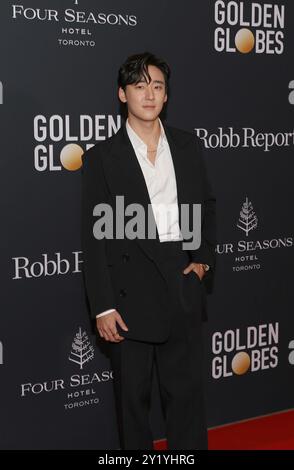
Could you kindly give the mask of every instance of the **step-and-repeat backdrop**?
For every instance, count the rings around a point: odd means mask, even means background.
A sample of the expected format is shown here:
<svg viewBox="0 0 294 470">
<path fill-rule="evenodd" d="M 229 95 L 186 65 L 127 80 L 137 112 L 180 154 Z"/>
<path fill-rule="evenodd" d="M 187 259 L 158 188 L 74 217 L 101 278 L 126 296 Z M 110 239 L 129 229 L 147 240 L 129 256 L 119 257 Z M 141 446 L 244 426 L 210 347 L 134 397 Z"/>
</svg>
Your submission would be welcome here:
<svg viewBox="0 0 294 470">
<path fill-rule="evenodd" d="M 113 393 L 113 377 L 106 351 L 99 347 L 87 311 L 81 271 L 83 262 L 80 239 L 81 156 L 86 149 L 116 132 L 122 123 L 116 89 L 117 70 L 128 55 L 148 50 L 167 59 L 172 69 L 171 92 L 165 117 L 168 124 L 194 132 L 202 141 L 205 161 L 216 196 L 218 224 L 217 271 L 213 294 L 208 297 L 209 321 L 205 327 L 207 359 L 206 368 L 208 425 L 213 426 L 287 409 L 293 407 L 294 339 L 293 298 L 293 183 L 294 113 L 293 28 L 294 7 L 291 2 L 189 1 L 179 3 L 166 0 L 145 2 L 110 0 L 30 0 L 15 2 L 6 0 L 0 3 L 0 57 L 1 227 L 0 406 L 1 410 L 0 445 L 1 449 L 117 449 L 118 445 Z M 155 376 L 151 420 L 155 439 L 163 438 L 165 434 Z"/>
</svg>

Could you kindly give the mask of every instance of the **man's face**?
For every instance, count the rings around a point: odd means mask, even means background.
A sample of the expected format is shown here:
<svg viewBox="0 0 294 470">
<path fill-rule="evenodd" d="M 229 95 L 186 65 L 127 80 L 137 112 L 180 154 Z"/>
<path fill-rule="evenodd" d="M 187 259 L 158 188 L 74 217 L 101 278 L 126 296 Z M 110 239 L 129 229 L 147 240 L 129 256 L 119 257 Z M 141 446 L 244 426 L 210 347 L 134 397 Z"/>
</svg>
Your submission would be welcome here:
<svg viewBox="0 0 294 470">
<path fill-rule="evenodd" d="M 144 121 L 153 121 L 157 118 L 161 111 L 165 102 L 167 101 L 167 97 L 163 73 L 156 66 L 148 65 L 148 71 L 151 78 L 150 84 L 143 80 L 135 84 L 127 85 L 125 91 L 121 88 L 119 88 L 119 98 L 123 103 L 127 103 L 128 109 L 128 114 Z"/>
</svg>

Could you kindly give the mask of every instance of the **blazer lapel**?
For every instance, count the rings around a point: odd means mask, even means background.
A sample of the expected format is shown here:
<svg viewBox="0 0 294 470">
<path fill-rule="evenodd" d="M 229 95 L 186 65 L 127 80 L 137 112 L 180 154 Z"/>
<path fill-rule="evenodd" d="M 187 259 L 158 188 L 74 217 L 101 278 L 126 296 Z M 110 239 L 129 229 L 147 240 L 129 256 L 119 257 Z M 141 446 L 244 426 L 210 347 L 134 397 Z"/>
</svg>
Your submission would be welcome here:
<svg viewBox="0 0 294 470">
<path fill-rule="evenodd" d="M 156 247 L 159 240 L 159 236 L 151 207 L 151 203 L 144 176 L 134 150 L 127 133 L 124 123 L 116 135 L 111 150 L 111 165 L 106 165 L 108 176 L 110 175 L 111 184 L 109 186 L 113 196 L 120 195 L 124 195 L 124 205 L 125 207 L 131 204 L 136 204 L 140 205 L 144 208 L 145 216 L 145 230 L 147 234 L 147 223 L 148 207 L 155 233 L 155 238 L 140 238 L 134 239 L 151 259 L 156 259 Z"/>
<path fill-rule="evenodd" d="M 186 144 L 191 141 L 191 135 L 184 133 L 179 135 L 173 128 L 165 127 L 165 132 L 169 145 L 174 166 L 177 190 L 177 199 L 179 211 L 179 224 L 184 240 L 187 240 L 191 237 L 186 237 L 186 232 L 182 228 L 182 216 L 183 206 L 187 205 L 189 217 L 188 222 L 191 223 L 193 215 L 193 203 L 200 202 L 200 186 L 197 180 L 198 175 L 194 171 L 195 166 L 193 163 L 193 155 Z"/>
</svg>

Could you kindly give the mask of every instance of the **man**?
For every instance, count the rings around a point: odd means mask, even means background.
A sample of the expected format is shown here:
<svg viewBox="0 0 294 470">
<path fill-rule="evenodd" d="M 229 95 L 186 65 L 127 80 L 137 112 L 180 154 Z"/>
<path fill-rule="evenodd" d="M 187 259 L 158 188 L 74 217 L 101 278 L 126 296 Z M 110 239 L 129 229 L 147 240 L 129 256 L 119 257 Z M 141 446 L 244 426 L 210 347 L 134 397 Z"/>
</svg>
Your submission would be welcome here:
<svg viewBox="0 0 294 470">
<path fill-rule="evenodd" d="M 118 71 L 118 97 L 127 108 L 127 121 L 115 135 L 89 149 L 83 157 L 82 245 L 83 249 L 85 282 L 92 317 L 96 319 L 96 324 L 100 337 L 109 344 L 110 357 L 114 374 L 114 387 L 121 449 L 152 449 L 152 436 L 149 424 L 152 366 L 157 368 L 169 449 L 207 449 L 207 439 L 202 384 L 202 349 L 201 324 L 206 315 L 206 295 L 204 282 L 213 275 L 215 267 L 215 202 L 201 156 L 198 138 L 193 134 L 163 125 L 159 116 L 168 98 L 169 66 L 162 60 L 149 53 L 130 56 Z M 190 237 L 182 235 L 188 233 L 182 222 L 183 207 L 188 205 L 191 216 L 193 204 L 201 204 L 201 215 L 197 223 L 201 236 L 200 246 L 183 245 Z M 155 226 L 154 236 L 134 236 L 131 216 L 134 204 L 144 209 L 144 215 L 136 220 L 137 224 Z M 113 215 L 113 226 L 106 235 L 107 219 L 97 215 Z M 118 227 L 127 215 L 124 232 Z M 124 205 L 117 206 L 117 196 L 123 199 Z"/>
</svg>

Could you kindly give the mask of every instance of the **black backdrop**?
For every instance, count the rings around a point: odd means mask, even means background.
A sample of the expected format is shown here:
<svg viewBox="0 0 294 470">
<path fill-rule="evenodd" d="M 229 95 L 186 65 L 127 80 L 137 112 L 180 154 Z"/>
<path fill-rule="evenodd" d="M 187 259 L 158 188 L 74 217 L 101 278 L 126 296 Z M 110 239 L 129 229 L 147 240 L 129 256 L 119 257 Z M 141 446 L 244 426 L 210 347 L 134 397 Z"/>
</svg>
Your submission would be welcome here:
<svg viewBox="0 0 294 470">
<path fill-rule="evenodd" d="M 31 0 L 21 3 L 3 1 L 0 5 L 0 46 L 1 230 L 0 405 L 1 409 L 0 448 L 5 449 L 115 449 L 118 445 L 112 389 L 112 374 L 107 356 L 99 349 L 87 314 L 81 274 L 82 256 L 80 245 L 80 156 L 87 147 L 115 132 L 121 124 L 116 93 L 117 68 L 129 54 L 149 50 L 167 59 L 172 68 L 171 91 L 166 116 L 168 124 L 197 133 L 202 139 L 205 160 L 217 199 L 218 221 L 217 273 L 214 292 L 209 299 L 209 321 L 206 328 L 207 370 L 207 404 L 209 427 L 287 409 L 293 407 L 293 362 L 290 343 L 294 336 L 293 303 L 293 79 L 293 31 L 290 27 L 294 12 L 292 2 L 246 2 L 188 1 L 180 3 L 163 0 L 143 3 L 113 0 Z M 153 396 L 152 423 L 155 440 L 165 435 L 155 379 Z"/>
</svg>

